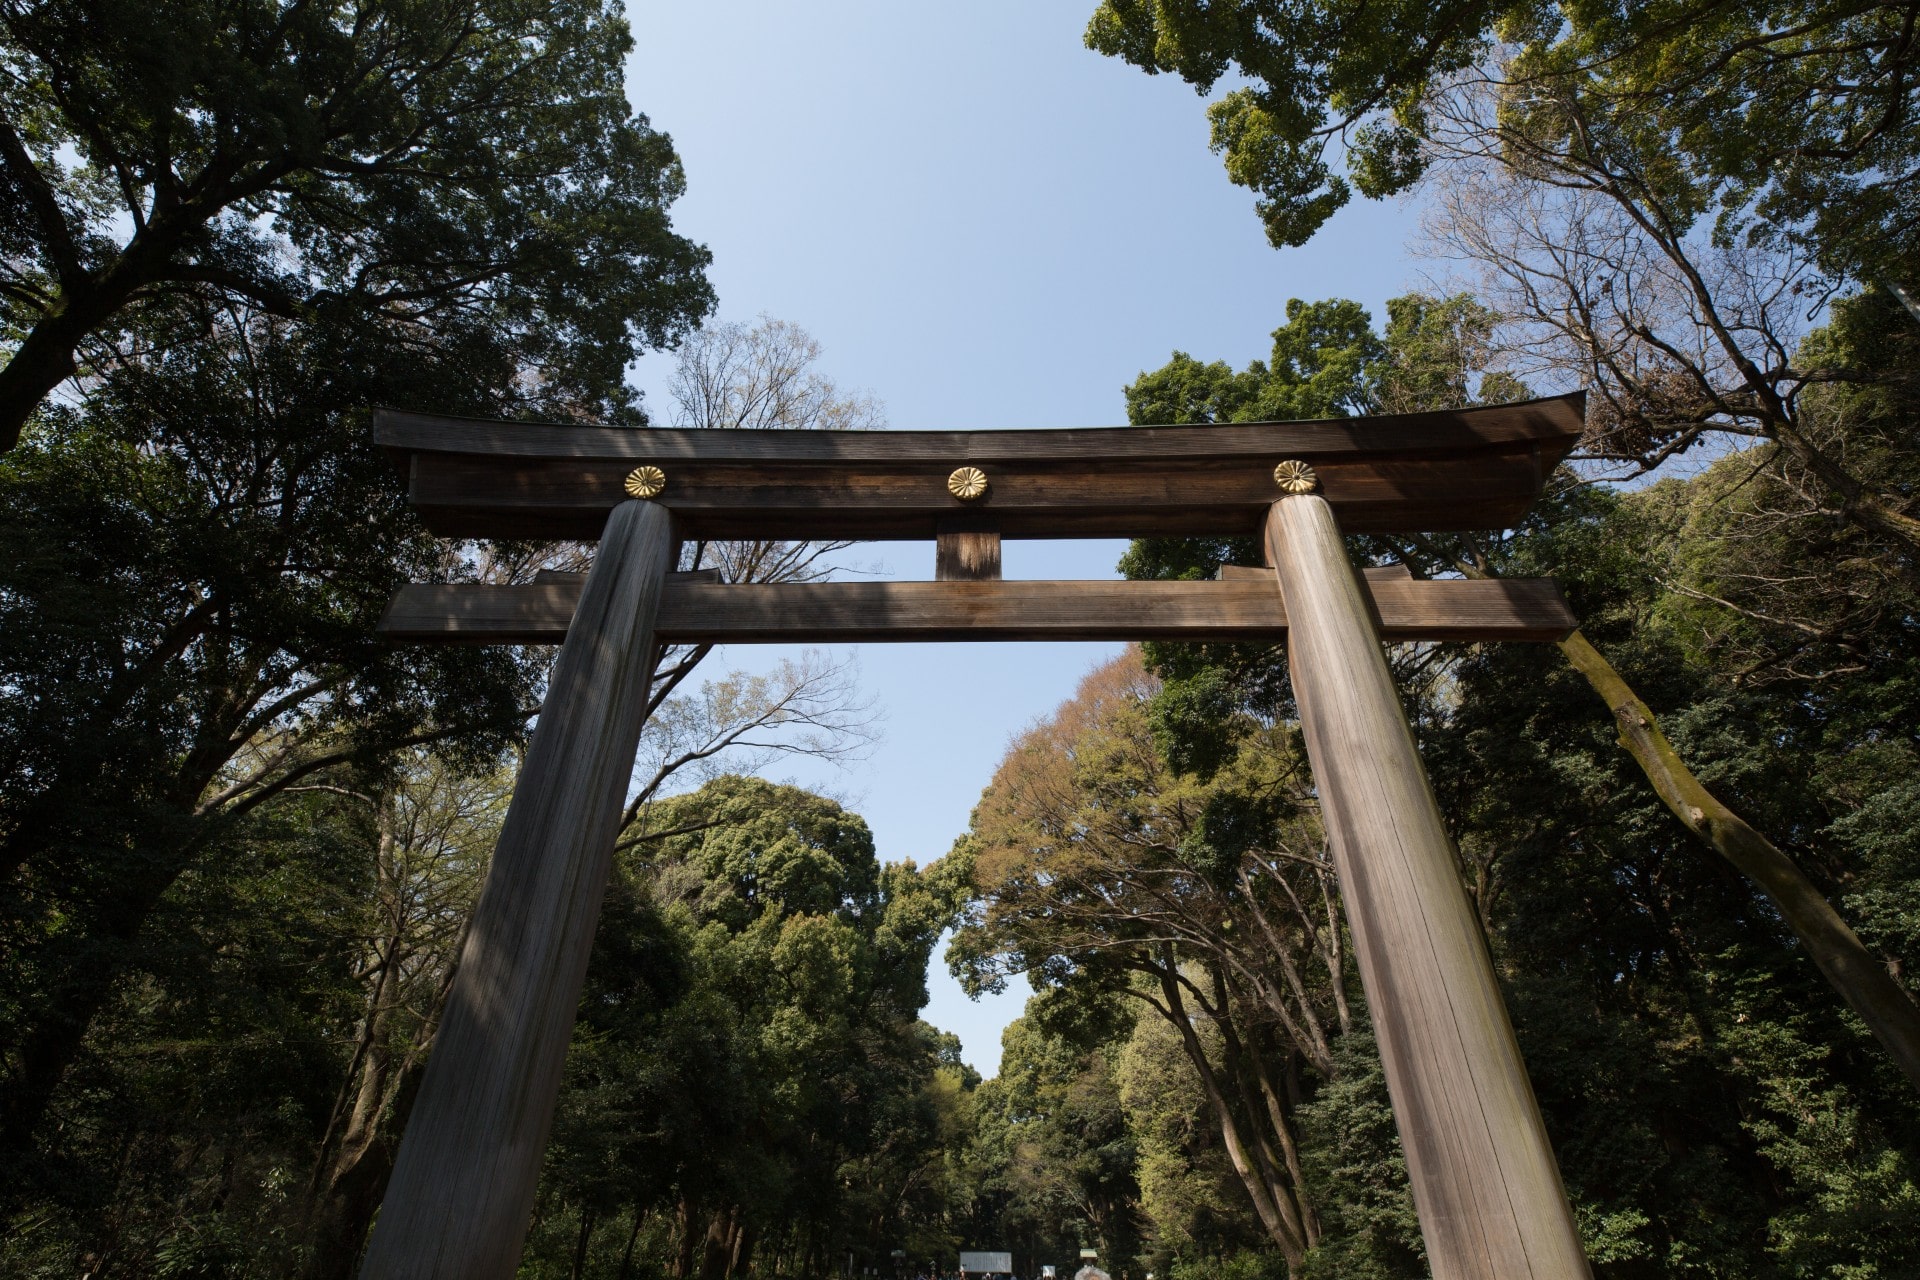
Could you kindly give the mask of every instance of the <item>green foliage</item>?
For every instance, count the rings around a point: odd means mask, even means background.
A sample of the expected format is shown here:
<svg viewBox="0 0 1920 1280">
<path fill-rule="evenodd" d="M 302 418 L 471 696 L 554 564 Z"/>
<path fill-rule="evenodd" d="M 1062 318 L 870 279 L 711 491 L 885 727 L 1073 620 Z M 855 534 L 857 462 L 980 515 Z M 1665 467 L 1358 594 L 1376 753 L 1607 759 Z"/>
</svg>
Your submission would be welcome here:
<svg viewBox="0 0 1920 1280">
<path fill-rule="evenodd" d="M 1234 374 L 1223 362 L 1202 365 L 1180 352 L 1158 370 L 1143 373 L 1125 389 L 1130 424 L 1145 426 L 1187 421 L 1239 422 L 1322 418 L 1379 412 L 1406 412 L 1526 397 L 1529 389 L 1512 375 L 1489 367 L 1494 360 L 1495 315 L 1467 294 L 1436 298 L 1413 293 L 1389 300 L 1386 332 L 1375 334 L 1369 312 L 1351 300 L 1288 301 L 1286 323 L 1274 331 L 1272 358 Z M 1207 777 L 1233 749 L 1230 728 L 1243 717 L 1267 718 L 1292 714 L 1292 690 L 1273 646 L 1149 642 L 1143 646 L 1149 668 L 1164 682 L 1151 710 L 1157 745 L 1175 769 Z M 1260 566 L 1266 560 L 1256 537 L 1195 539 L 1151 538 L 1133 541 L 1117 567 L 1129 579 L 1212 579 L 1223 565 Z M 1360 540 L 1356 546 L 1373 555 L 1406 551 Z"/>
<path fill-rule="evenodd" d="M 502 777 L 464 778 L 413 755 L 386 778 L 335 772 L 328 788 L 285 797 L 229 827 L 210 854 L 176 881 L 138 941 L 137 965 L 96 1019 L 52 1108 L 60 1139 L 40 1160 L 36 1203 L 16 1220 L 0 1253 L 0 1270 L 23 1275 L 66 1275 L 84 1252 L 114 1259 L 129 1274 L 329 1274 L 327 1226 L 352 1231 L 351 1176 L 364 1167 L 362 1143 L 380 1132 L 356 1124 L 341 1104 L 362 1090 L 376 1112 L 405 1096 L 412 1076 L 404 1064 L 430 1032 L 434 993 L 443 979 L 498 819 Z M 381 963 L 404 955 L 405 973 Z"/>
<path fill-rule="evenodd" d="M 1005 1030 L 1000 1074 L 975 1091 L 971 1130 L 962 1136 L 960 1176 L 954 1187 L 955 1227 L 967 1241 L 993 1242 L 1014 1252 L 1016 1270 L 1033 1271 L 1050 1261 L 1069 1274 L 1079 1247 L 1097 1247 L 1103 1257 L 1129 1257 L 1138 1243 L 1135 1132 L 1123 1110 L 1110 1046 L 1088 1048 L 1056 1032 L 1039 1012 L 1051 999 L 1043 994 L 1028 1001 L 1028 1013 Z"/>
<path fill-rule="evenodd" d="M 911 1232 L 922 1246 L 953 1247 L 938 1227 L 948 1188 L 947 1156 L 971 1121 L 976 1078 L 958 1063 L 956 1042 L 919 1022 L 928 956 L 957 909 L 961 886 L 943 869 L 878 864 L 866 823 L 830 800 L 756 779 L 730 775 L 653 805 L 621 860 L 600 927 L 542 1187 L 550 1223 L 530 1243 L 530 1266 L 557 1266 L 598 1221 L 637 1223 L 663 1211 L 679 1214 L 687 1231 L 706 1233 L 783 1273 L 814 1273 L 851 1246 L 875 1264 Z"/>
<path fill-rule="evenodd" d="M 1538 153 L 1567 155 L 1643 190 L 1685 222 L 1718 214 L 1720 234 L 1730 240 L 1752 228 L 1776 236 L 1805 236 L 1838 269 L 1869 279 L 1884 271 L 1907 277 L 1915 228 L 1905 191 L 1920 153 L 1907 121 L 1915 103 L 1913 5 L 1796 0 L 1696 8 L 1664 3 L 1612 6 L 1525 0 L 1402 0 L 1360 8 L 1327 0 L 1102 0 L 1086 28 L 1088 46 L 1152 73 L 1175 73 L 1206 95 L 1224 81 L 1235 86 L 1207 105 L 1212 144 L 1232 181 L 1258 193 L 1257 210 L 1275 246 L 1304 244 L 1357 190 L 1376 199 L 1411 188 L 1432 161 L 1428 141 L 1454 120 L 1440 100 L 1462 74 L 1488 73 L 1503 84 L 1501 126 L 1531 140 L 1506 154 L 1521 169 Z"/>
<path fill-rule="evenodd" d="M 1178 351 L 1162 369 L 1142 374 L 1125 391 L 1129 422 L 1136 425 L 1200 422 L 1244 422 L 1342 417 L 1368 410 L 1364 371 L 1381 356 L 1381 342 L 1372 330 L 1370 316 L 1359 304 L 1344 299 L 1310 303 L 1291 298 L 1286 305 L 1286 323 L 1273 332 L 1271 357 L 1237 373 L 1222 362 L 1203 364 Z"/>
<path fill-rule="evenodd" d="M 1220 1255 L 1240 1256 L 1240 1251 L 1261 1242 L 1260 1234 L 1244 1206 L 1245 1194 L 1224 1151 L 1220 1130 L 1210 1113 L 1197 1076 L 1176 1032 L 1160 1018 L 1141 1018 L 1121 1046 L 1116 1064 L 1121 1099 L 1139 1151 L 1137 1171 L 1140 1211 L 1150 1228 L 1146 1252 L 1157 1274 L 1225 1263 Z M 1281 1260 L 1269 1252 L 1263 1256 L 1270 1267 Z"/>
<path fill-rule="evenodd" d="M 298 4 L 261 0 L 71 5 L 25 1 L 0 8 L 0 42 L 8 68 L 0 92 L 0 330 L 15 348 L 0 378 L 0 450 L 7 447 L 46 394 L 76 368 L 100 373 L 132 348 L 146 311 L 190 297 L 299 319 L 318 309 L 433 343 L 480 324 L 512 343 L 523 366 L 579 414 L 632 406 L 624 375 L 638 344 L 668 345 L 710 307 L 705 251 L 672 233 L 665 212 L 684 184 L 672 146 L 626 103 L 623 64 L 632 41 L 618 7 L 590 0 L 531 5 L 512 0 Z"/>
<path fill-rule="evenodd" d="M 710 306 L 703 251 L 671 232 L 666 210 L 682 188 L 677 159 L 623 98 L 624 23 L 602 4 L 206 5 L 6 5 L 0 12 L 0 336 L 8 347 L 0 388 L 0 626 L 0 1144 L 0 1203 L 11 1267 L 73 1271 L 90 1252 L 127 1274 L 271 1269 L 349 1275 L 425 1053 L 491 821 L 472 790 L 496 775 L 537 701 L 543 662 L 522 652 L 395 649 L 374 640 L 374 622 L 400 582 L 473 575 L 487 555 L 425 537 L 367 429 L 372 405 L 413 403 L 473 415 L 639 418 L 625 374 L 640 344 L 672 342 Z"/>
<path fill-rule="evenodd" d="M 1919 1193 L 1916 1099 L 1808 961 L 1765 897 L 1677 822 L 1616 742 L 1616 725 L 1582 678 L 1545 646 L 1398 647 L 1394 659 L 1496 961 L 1595 1271 L 1601 1276 L 1902 1275 L 1917 1266 L 1907 1234 L 1891 1226 Z M 1763 448 L 1627 494 L 1571 483 L 1555 488 L 1523 527 L 1500 539 L 1354 539 L 1356 559 L 1398 559 L 1427 575 L 1477 554 L 1500 574 L 1551 574 L 1564 585 L 1587 634 L 1650 705 L 1697 774 L 1807 869 L 1894 966 L 1914 972 L 1916 896 L 1913 596 L 1899 547 L 1807 501 L 1803 476 L 1771 467 Z M 1056 828 L 1090 841 L 1114 817 L 1138 814 L 1144 795 L 1192 797 L 1177 843 L 1182 865 L 1204 877 L 1274 834 L 1232 763 L 1276 716 L 1285 728 L 1284 667 L 1270 650 L 1160 645 L 1148 650 L 1162 687 L 1144 700 L 1154 757 L 1178 782 L 1082 741 L 1074 783 L 1092 797 L 1117 784 L 1127 792 Z M 1402 1155 L 1363 1011 L 1356 1009 L 1294 1111 L 1306 1187 L 1321 1233 L 1297 1270 L 1301 1276 L 1416 1277 L 1425 1271 Z M 1845 300 L 1801 356 L 1849 375 L 1803 392 L 1802 421 L 1879 486 L 1909 487 L 1910 452 L 1895 425 L 1911 421 L 1911 381 L 1897 372 L 1916 340 L 1906 315 L 1880 295 Z M 1525 392 L 1498 368 L 1494 317 L 1470 298 L 1391 302 L 1386 330 L 1370 349 L 1330 326 L 1318 338 L 1366 360 L 1320 364 L 1350 371 L 1345 402 L 1407 411 Z M 1161 1071 L 1135 1111 L 1141 1200 L 1155 1265 L 1217 1272 L 1232 1251 L 1191 1224 L 1219 1201 L 1186 1146 L 1199 1077 Z M 1203 404 L 1224 420 L 1256 403 L 1264 364 L 1241 374 L 1181 357 L 1137 383 L 1136 406 Z M 1021 966 L 1070 992 L 1087 977 L 1085 908 L 1063 904 L 1022 938 Z M 1123 567 L 1134 576 L 1205 577 L 1242 550 L 1222 540 L 1147 540 L 1131 547 Z M 1151 886 L 1152 911 L 1166 919 L 1160 868 L 1113 861 L 1102 890 L 1113 902 Z M 997 855 L 975 847 L 976 878 L 1004 901 L 1013 882 Z M 1127 840 L 1153 839 L 1157 820 L 1128 817 Z"/>
<path fill-rule="evenodd" d="M 423 537 L 366 434 L 368 406 L 639 421 L 625 373 L 640 344 L 670 343 L 710 306 L 702 252 L 669 229 L 679 164 L 620 91 L 627 28 L 606 3 L 57 5 L 0 4 L 0 428 L 27 432 L 0 467 L 0 1214 L 0 1269 L 24 1275 L 350 1276 L 428 1049 L 540 670 L 525 654 L 375 646 L 371 622 L 399 581 L 471 574 L 480 555 Z M 956 850 L 934 867 L 879 866 L 864 822 L 826 798 L 740 776 L 650 804 L 626 834 L 596 940 L 525 1265 L 528 1275 L 805 1276 L 1008 1245 L 1026 1271 L 1094 1244 L 1113 1269 L 1170 1276 L 1416 1278 L 1424 1269 L 1402 1152 L 1351 963 L 1277 648 L 1161 645 L 1106 669 L 1013 748 Z M 1403 646 L 1393 655 L 1598 1276 L 1900 1276 L 1920 1271 L 1920 1105 L 1761 896 L 1679 825 L 1616 746 L 1608 711 L 1549 649 Z M 1570 166 L 1728 247 L 1792 240 L 1856 276 L 1911 271 L 1911 3 L 1706 8 L 1107 0 L 1088 43 L 1211 91 L 1212 140 L 1280 243 L 1301 243 L 1351 196 L 1402 191 L 1421 176 L 1449 77 L 1501 54 L 1538 92 L 1500 97 L 1487 139 L 1516 168 Z M 1496 539 L 1354 540 L 1353 556 L 1441 574 L 1477 554 L 1501 573 L 1550 573 L 1701 777 L 1790 853 L 1898 972 L 1920 973 L 1920 672 L 1911 548 L 1855 516 L 1858 492 L 1907 503 L 1920 333 L 1876 292 L 1842 299 L 1787 365 L 1810 371 L 1764 444 L 1626 494 L 1566 481 L 1520 530 Z M 1431 409 L 1527 395 L 1501 363 L 1499 316 L 1469 296 L 1393 298 L 1382 330 L 1352 301 L 1289 302 L 1267 358 L 1240 370 L 1180 353 L 1126 388 L 1131 422 L 1247 422 Z M 1025 976 L 1041 988 L 984 1083 L 919 1015 L 931 947 L 959 919 L 951 957 L 975 988 Z M 1127 576 L 1198 579 L 1263 558 L 1249 537 L 1135 543 Z M 765 690 L 720 685 L 707 719 L 738 723 Z M 810 383 L 814 417 L 863 413 Z"/>
<path fill-rule="evenodd" d="M 1241 692 L 1226 672 L 1211 666 L 1202 668 L 1188 679 L 1168 683 L 1148 709 L 1156 745 L 1174 770 L 1208 779 L 1229 759 L 1246 727 L 1233 713 L 1240 707 Z"/>
<path fill-rule="evenodd" d="M 1274 245 L 1302 244 L 1351 198 L 1353 186 L 1375 198 L 1406 188 L 1422 171 L 1417 147 L 1419 93 L 1430 81 L 1471 64 L 1483 49 L 1482 27 L 1504 8 L 1484 0 L 1467 0 L 1438 8 L 1421 2 L 1372 6 L 1358 16 L 1333 3 L 1281 6 L 1269 0 L 1104 0 L 1085 33 L 1089 47 L 1153 73 L 1174 72 L 1205 94 L 1226 77 L 1248 80 L 1208 105 L 1213 149 L 1223 153 L 1231 179 L 1260 193 L 1258 211 Z M 1329 140 L 1349 122 L 1359 126 L 1349 142 L 1347 165 L 1352 180 L 1336 172 L 1326 153 Z"/>
<path fill-rule="evenodd" d="M 1406 1163 L 1394 1122 L 1376 1042 L 1369 1027 L 1357 1026 L 1335 1045 L 1336 1070 L 1327 1085 L 1301 1109 L 1301 1129 L 1307 1175 L 1322 1209 L 1323 1241 L 1310 1254 L 1300 1274 L 1306 1280 L 1325 1276 L 1347 1280 L 1417 1280 L 1428 1272 L 1407 1178 Z"/>
<path fill-rule="evenodd" d="M 1178 1259 L 1169 1266 L 1168 1273 L 1173 1280 L 1291 1280 L 1284 1260 L 1275 1254 L 1251 1250 L 1243 1250 L 1227 1256 Z"/>
<path fill-rule="evenodd" d="M 31 1173 L 30 1133 L 120 974 L 141 963 L 148 921 L 177 879 L 217 850 L 231 828 L 284 790 L 335 769 L 372 769 L 408 742 L 437 740 L 448 760 L 487 768 L 522 727 L 538 669 L 509 651 L 437 652 L 380 645 L 372 627 L 400 582 L 444 575 L 444 552 L 408 515 L 388 464 L 370 447 L 365 406 L 407 388 L 436 387 L 454 403 L 496 405 L 507 366 L 484 339 L 442 350 L 395 351 L 378 332 L 318 318 L 301 325 L 184 307 L 147 331 L 155 359 L 123 369 L 79 410 L 63 409 L 0 467 L 0 739 L 17 766 L 0 778 L 0 937 L 9 956 L 0 1008 L 7 1032 L 4 1146 L 14 1154 L 0 1183 Z"/>
<path fill-rule="evenodd" d="M 1455 707 L 1428 739 L 1428 757 L 1480 883 L 1524 1048 L 1593 1256 L 1611 1274 L 1902 1274 L 1915 1260 L 1871 1220 L 1879 1205 L 1899 1205 L 1912 1195 L 1912 1096 L 1798 950 L 1763 896 L 1704 851 L 1644 787 L 1587 687 L 1550 653 L 1489 645 L 1455 666 Z M 1566 587 L 1592 638 L 1662 717 L 1679 748 L 1720 793 L 1836 890 L 1850 882 L 1905 900 L 1912 880 L 1875 882 L 1871 862 L 1851 862 L 1826 832 L 1855 796 L 1884 790 L 1906 772 L 1907 748 L 1884 735 L 1890 689 L 1871 673 L 1808 685 L 1776 667 L 1758 681 L 1742 654 L 1744 621 L 1686 594 L 1700 568 L 1740 556 L 1749 572 L 1768 554 L 1765 514 L 1779 497 L 1737 456 L 1687 483 L 1671 482 L 1615 500 L 1594 493 L 1560 508 L 1557 522 L 1507 546 L 1510 572 L 1553 572 Z M 1886 930 L 1878 939 L 1891 956 L 1910 952 L 1912 934 Z"/>
</svg>

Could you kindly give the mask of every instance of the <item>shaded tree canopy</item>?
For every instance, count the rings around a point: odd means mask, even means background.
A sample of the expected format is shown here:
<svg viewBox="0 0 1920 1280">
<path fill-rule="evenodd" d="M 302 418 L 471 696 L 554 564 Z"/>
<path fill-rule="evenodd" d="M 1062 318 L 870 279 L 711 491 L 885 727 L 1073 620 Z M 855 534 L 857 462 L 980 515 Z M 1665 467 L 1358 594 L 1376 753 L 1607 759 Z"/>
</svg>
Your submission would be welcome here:
<svg viewBox="0 0 1920 1280">
<path fill-rule="evenodd" d="M 0 463 L 0 829 L 0 942 L 10 960 L 0 980 L 0 1207 L 63 1182 L 62 1155 L 39 1144 L 49 1107 L 88 1050 L 89 1031 L 165 943 L 150 930 L 179 884 L 287 798 L 330 787 L 378 797 L 407 749 L 430 744 L 449 770 L 491 772 L 536 708 L 543 664 L 524 652 L 396 650 L 375 641 L 373 624 L 399 582 L 486 573 L 501 559 L 425 536 L 367 430 L 371 405 L 406 402 L 485 416 L 637 418 L 625 373 L 640 344 L 672 342 L 710 307 L 704 251 L 673 232 L 666 216 L 682 182 L 670 144 L 630 111 L 620 86 L 625 24 L 602 6 L 363 5 L 0 6 L 0 302 L 10 354 L 0 377 L 0 429 L 25 437 Z"/>
<path fill-rule="evenodd" d="M 1892 1277 L 1913 1264 L 1885 1227 L 1918 1193 L 1908 1119 L 1917 1103 L 1890 1057 L 1824 983 L 1799 919 L 1689 812 L 1649 787 L 1645 760 L 1619 751 L 1615 707 L 1550 647 L 1395 645 L 1391 661 L 1462 856 L 1461 877 L 1481 917 L 1598 1275 L 1633 1276 L 1834 1268 Z M 1355 561 L 1393 559 L 1417 574 L 1547 573 L 1564 583 L 1610 678 L 1666 724 L 1674 762 L 1768 836 L 1811 896 L 1841 909 L 1880 975 L 1912 973 L 1912 866 L 1900 828 L 1912 754 L 1910 594 L 1898 551 L 1826 508 L 1802 474 L 1753 448 L 1691 475 L 1619 495 L 1564 474 L 1522 528 L 1497 535 L 1350 539 Z M 1098 677 L 1011 751 L 957 853 L 972 860 L 983 902 L 950 957 L 969 972 L 1025 973 L 1052 993 L 1031 1014 L 1085 1043 L 1117 1044 L 1099 992 L 1151 1006 L 1153 953 L 1216 1003 L 1186 1056 L 1188 1098 L 1237 1069 L 1232 1036 L 1262 1025 L 1258 985 L 1212 978 L 1210 968 L 1271 965 L 1286 952 L 1254 927 L 1251 882 L 1219 902 L 1205 896 L 1208 871 L 1240 860 L 1255 876 L 1277 848 L 1301 849 L 1246 760 L 1281 761 L 1292 713 L 1282 657 L 1273 647 L 1153 644 L 1146 654 L 1160 681 L 1123 698 Z M 1512 395 L 1498 315 L 1471 297 L 1395 299 L 1383 334 L 1351 303 L 1292 303 L 1270 359 L 1239 370 L 1180 354 L 1127 389 L 1134 421 L 1257 419 L 1275 404 L 1311 402 L 1324 413 Z M 1350 1019 L 1329 1016 L 1340 966 L 1301 967 L 1300 1033 L 1317 1003 L 1324 1049 L 1268 1013 L 1267 1062 L 1300 1061 L 1278 1110 L 1300 1155 L 1291 1188 L 1317 1220 L 1291 1275 L 1421 1275 L 1399 1156 L 1358 991 Z M 1803 418 L 1864 467 L 1902 466 L 1885 433 L 1906 413 L 1903 379 L 1871 378 L 1814 387 L 1801 402 Z M 1140 1115 L 1140 1201 L 1178 1263 L 1210 1248 L 1224 1270 L 1231 1240 L 1179 1244 L 1186 1179 L 1203 1169 L 1192 1136 Z M 1846 299 L 1808 340 L 1807 358 L 1885 371 L 1911 336 L 1905 313 L 1882 293 Z M 1129 576 L 1207 577 L 1221 564 L 1259 562 L 1251 539 L 1138 541 L 1122 563 Z M 1263 1110 L 1230 1100 L 1203 1113 L 1224 1137 Z M 1243 1222 L 1264 1217 L 1259 1188 L 1241 1177 Z M 1293 823 L 1312 831 L 1312 793 L 1300 784 Z"/>
<path fill-rule="evenodd" d="M 624 376 L 638 345 L 667 346 L 711 306 L 705 251 L 671 231 L 666 211 L 684 184 L 671 144 L 626 104 L 621 63 L 632 42 L 618 6 L 587 0 L 390 0 L 313 4 L 234 0 L 68 4 L 50 0 L 9 0 L 0 10 L 0 323 L 12 348 L 0 373 L 0 450 L 10 449 L 37 406 L 69 376 L 94 377 L 129 348 L 139 312 L 184 296 L 243 304 L 287 320 L 321 309 L 425 340 L 481 325 L 511 344 L 526 376 L 546 384 L 551 410 L 573 415 L 638 412 Z"/>
</svg>

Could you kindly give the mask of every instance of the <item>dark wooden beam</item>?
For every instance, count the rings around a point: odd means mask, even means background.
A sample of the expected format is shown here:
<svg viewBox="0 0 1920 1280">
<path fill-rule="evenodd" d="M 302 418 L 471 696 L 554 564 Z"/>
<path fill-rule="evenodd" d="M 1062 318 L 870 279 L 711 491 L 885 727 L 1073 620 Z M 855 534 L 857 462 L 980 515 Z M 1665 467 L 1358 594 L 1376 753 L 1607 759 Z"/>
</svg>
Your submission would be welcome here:
<svg viewBox="0 0 1920 1280">
<path fill-rule="evenodd" d="M 1577 441 L 1584 422 L 1584 397 L 1575 395 L 1476 409 L 1313 422 L 1008 431 L 827 432 L 617 428 L 463 420 L 380 409 L 375 416 L 375 439 L 406 466 L 412 500 L 434 532 L 447 536 L 593 538 L 637 465 L 660 467 L 666 482 L 655 500 L 670 508 L 687 538 L 926 539 L 955 516 L 985 519 L 1008 538 L 1255 534 L 1278 493 L 1271 475 L 1275 462 L 1297 458 L 1315 467 L 1323 494 L 1349 532 L 1426 531 L 1507 527 L 1535 502 L 1545 477 Z M 966 502 L 947 492 L 947 476 L 960 465 L 979 467 L 989 480 L 985 494 Z"/>
<path fill-rule="evenodd" d="M 800 643 L 965 640 L 1109 640 L 1278 641 L 1288 620 L 1268 570 L 1266 578 L 1205 582 L 1091 581 L 874 582 L 738 585 L 668 579 L 655 634 L 672 643 Z M 1544 579 L 1422 581 L 1369 576 L 1365 582 L 1387 639 L 1553 641 L 1571 632 L 1577 624 L 1556 584 Z M 566 635 L 579 585 L 552 581 L 528 585 L 414 584 L 400 589 L 378 627 L 391 642 L 558 644 Z"/>
</svg>

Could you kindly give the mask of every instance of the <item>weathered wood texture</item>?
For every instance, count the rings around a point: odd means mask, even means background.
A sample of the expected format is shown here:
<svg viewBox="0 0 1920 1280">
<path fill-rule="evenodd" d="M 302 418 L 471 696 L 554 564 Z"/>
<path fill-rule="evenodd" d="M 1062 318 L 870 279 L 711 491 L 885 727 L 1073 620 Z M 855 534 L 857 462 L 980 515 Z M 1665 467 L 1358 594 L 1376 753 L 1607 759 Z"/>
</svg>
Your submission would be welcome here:
<svg viewBox="0 0 1920 1280">
<path fill-rule="evenodd" d="M 613 510 L 557 663 L 472 922 L 433 1054 L 409 1120 L 361 1276 L 363 1280 L 505 1280 L 516 1273 L 595 927 L 649 692 L 660 587 L 676 549 L 669 511 L 652 504 L 629 501 Z"/>
<path fill-rule="evenodd" d="M 1273 580 L 1273 566 L 1258 567 L 1223 565 L 1217 570 L 1217 579 L 1223 581 L 1256 581 L 1269 585 Z M 1412 574 L 1404 563 L 1379 566 L 1366 566 L 1361 569 L 1362 580 L 1371 588 L 1371 584 L 1378 582 L 1411 580 Z"/>
<path fill-rule="evenodd" d="M 667 579 L 656 632 L 667 643 L 1138 639 L 1271 641 L 1283 637 L 1289 616 L 1272 589 L 1271 570 L 1259 570 L 1260 577 L 1207 582 L 1042 581 L 908 582 L 732 585 Z M 1552 580 L 1420 581 L 1383 574 L 1365 584 L 1385 637 L 1396 639 L 1556 641 L 1572 631 L 1577 622 Z M 556 580 L 515 587 L 417 583 L 401 589 L 379 623 L 380 635 L 400 643 L 555 643 L 566 636 L 579 588 L 575 583 Z"/>
<path fill-rule="evenodd" d="M 984 517 L 1008 537 L 1079 537 L 1256 533 L 1276 492 L 1270 468 L 1286 457 L 1309 461 L 1349 532 L 1506 528 L 1531 506 L 1546 475 L 1574 445 L 1583 427 L 1584 401 L 1578 394 L 1517 404 L 1432 413 L 1311 422 L 1021 431 L 855 432 L 626 429 L 464 420 L 382 410 L 375 415 L 375 439 L 407 465 L 412 501 L 434 532 L 449 536 L 593 538 L 633 466 L 651 462 L 666 471 L 666 487 L 656 500 L 673 509 L 685 536 L 829 539 L 926 538 L 955 516 Z M 962 463 L 980 466 L 991 480 L 985 496 L 965 503 L 946 492 L 946 476 Z"/>
<path fill-rule="evenodd" d="M 1290 618 L 1289 646 L 1292 680 L 1418 1210 L 1434 1280 L 1570 1280 L 1590 1274 L 1544 1127 L 1455 858 L 1386 663 L 1364 590 L 1349 564 L 1332 508 L 1315 495 L 1300 495 L 1275 503 L 1266 529 L 1269 549 Z"/>
<path fill-rule="evenodd" d="M 991 581 L 1000 579 L 1002 567 L 1001 539 L 997 532 L 969 530 L 941 530 L 936 535 L 936 581 Z"/>
</svg>

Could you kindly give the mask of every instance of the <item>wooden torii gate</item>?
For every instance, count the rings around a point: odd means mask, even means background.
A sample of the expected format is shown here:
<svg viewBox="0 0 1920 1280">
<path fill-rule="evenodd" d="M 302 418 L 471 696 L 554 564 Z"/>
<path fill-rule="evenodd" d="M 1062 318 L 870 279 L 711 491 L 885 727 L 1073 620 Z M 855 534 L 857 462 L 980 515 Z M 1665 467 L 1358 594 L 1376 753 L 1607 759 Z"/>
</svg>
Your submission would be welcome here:
<svg viewBox="0 0 1920 1280">
<path fill-rule="evenodd" d="M 441 536 L 600 539 L 590 573 L 510 586 L 412 584 L 397 595 L 380 626 L 396 642 L 563 643 L 362 1270 L 365 1280 L 509 1278 L 518 1265 L 660 643 L 1124 639 L 1288 640 L 1290 671 L 1432 1269 L 1437 1280 L 1567 1280 L 1590 1271 L 1456 860 L 1381 649 L 1382 639 L 1556 640 L 1576 623 L 1550 580 L 1424 581 L 1351 568 L 1342 533 L 1501 529 L 1519 521 L 1581 432 L 1584 401 L 1577 395 L 1480 409 L 1318 422 L 1072 430 L 841 433 L 607 428 L 476 421 L 380 411 L 375 438 L 406 465 L 412 502 Z M 1224 535 L 1263 533 L 1269 566 L 1205 582 L 1001 582 L 1000 539 Z M 683 539 L 936 539 L 937 581 L 731 585 L 674 571 Z"/>
</svg>

